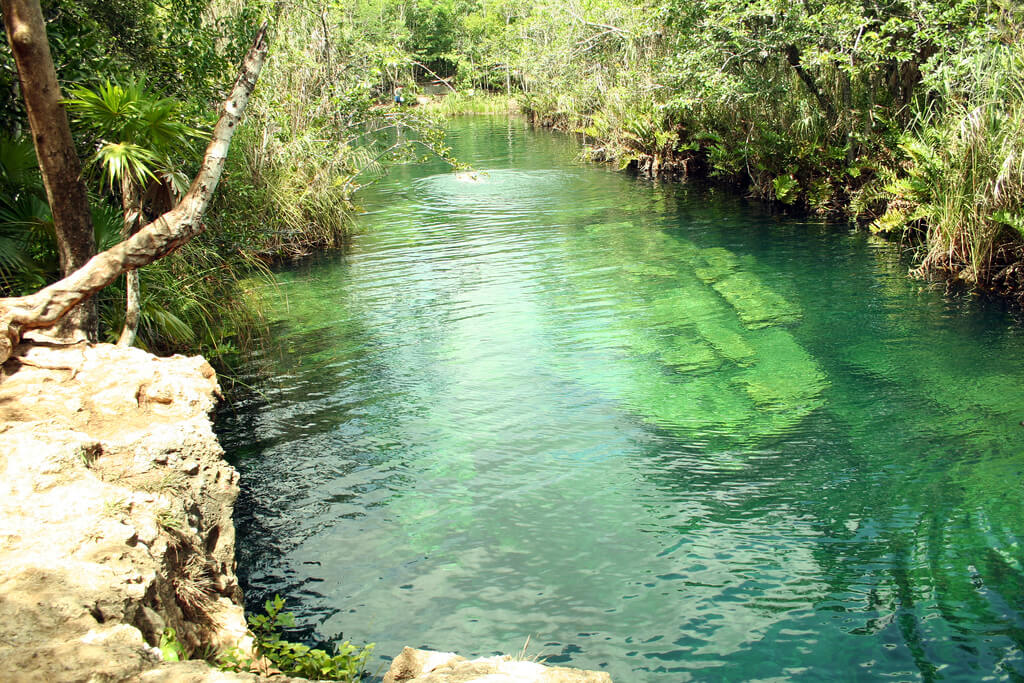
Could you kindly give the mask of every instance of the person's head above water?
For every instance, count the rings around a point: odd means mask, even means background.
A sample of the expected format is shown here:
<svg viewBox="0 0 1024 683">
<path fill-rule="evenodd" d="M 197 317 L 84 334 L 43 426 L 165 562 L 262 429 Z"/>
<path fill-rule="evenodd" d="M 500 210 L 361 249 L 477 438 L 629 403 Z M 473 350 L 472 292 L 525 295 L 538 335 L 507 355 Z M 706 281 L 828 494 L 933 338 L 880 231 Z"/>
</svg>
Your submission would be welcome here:
<svg viewBox="0 0 1024 683">
<path fill-rule="evenodd" d="M 463 182 L 481 182 L 482 179 L 477 171 L 466 171 L 462 172 L 458 172 L 455 174 L 456 180 Z"/>
</svg>

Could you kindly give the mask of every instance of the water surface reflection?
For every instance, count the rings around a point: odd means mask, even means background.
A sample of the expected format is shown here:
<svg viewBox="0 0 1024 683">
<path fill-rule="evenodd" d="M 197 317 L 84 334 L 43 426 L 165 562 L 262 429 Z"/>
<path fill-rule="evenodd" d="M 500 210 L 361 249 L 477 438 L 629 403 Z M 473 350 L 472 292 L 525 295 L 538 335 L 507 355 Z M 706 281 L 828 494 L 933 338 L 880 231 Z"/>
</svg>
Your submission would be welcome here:
<svg viewBox="0 0 1024 683">
<path fill-rule="evenodd" d="M 363 199 L 370 210 L 350 252 L 283 271 L 270 298 L 280 321 L 274 345 L 251 358 L 251 373 L 270 372 L 261 396 L 223 413 L 219 431 L 245 478 L 239 517 L 240 566 L 252 606 L 280 592 L 315 633 L 377 642 L 383 656 L 411 644 L 473 655 L 518 651 L 528 636 L 548 661 L 608 670 L 620 681 L 1024 677 L 1021 568 L 1024 372 L 1020 328 L 992 306 L 947 299 L 906 279 L 899 260 L 863 236 L 836 227 L 776 219 L 739 200 L 696 187 L 651 185 L 604 169 L 571 163 L 573 142 L 502 121 L 476 120 L 454 124 L 454 153 L 487 172 L 468 183 L 438 167 L 402 168 Z"/>
</svg>

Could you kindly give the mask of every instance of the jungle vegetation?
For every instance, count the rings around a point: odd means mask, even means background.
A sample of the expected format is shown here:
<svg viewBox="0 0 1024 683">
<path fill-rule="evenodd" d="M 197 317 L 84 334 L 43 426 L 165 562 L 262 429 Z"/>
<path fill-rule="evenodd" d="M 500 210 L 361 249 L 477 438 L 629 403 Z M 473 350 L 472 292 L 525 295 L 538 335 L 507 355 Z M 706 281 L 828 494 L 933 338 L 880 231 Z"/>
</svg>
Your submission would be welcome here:
<svg viewBox="0 0 1024 683">
<path fill-rule="evenodd" d="M 200 164 L 220 100 L 230 89 L 239 62 L 261 21 L 270 20 L 272 50 L 232 147 L 220 191 L 196 238 L 157 261 L 106 288 L 98 296 L 99 332 L 78 325 L 102 340 L 135 343 L 158 352 L 201 351 L 215 361 L 231 355 L 261 329 L 261 313 L 244 291 L 246 280 L 276 258 L 339 245 L 349 229 L 353 193 L 391 162 L 427 153 L 445 156 L 439 129 L 422 111 L 379 106 L 390 97 L 389 55 L 353 32 L 336 34 L 345 4 L 289 3 L 192 0 L 170 7 L 146 0 L 95 2 L 5 0 L 4 7 L 42 4 L 47 37 L 82 170 L 68 175 L 84 179 L 86 195 L 70 213 L 85 214 L 96 239 L 83 247 L 89 253 L 116 245 L 182 199 Z M 0 63 L 0 297 L 26 296 L 68 274 L 67 235 L 61 234 L 61 216 L 50 203 L 30 132 L 13 52 L 5 42 Z"/>
<path fill-rule="evenodd" d="M 516 93 L 523 109 L 543 123 L 587 134 L 592 156 L 652 174 L 663 172 L 709 176 L 779 205 L 824 214 L 854 216 L 873 231 L 904 238 L 918 250 L 916 263 L 922 275 L 938 271 L 976 287 L 1020 291 L 1024 220 L 1024 7 L 1008 0 L 717 0 L 702 3 L 683 0 L 574 0 L 567 2 L 501 0 L 482 4 L 466 13 L 447 59 L 463 84 Z"/>
<path fill-rule="evenodd" d="M 869 229 L 898 237 L 916 248 L 920 274 L 939 272 L 981 288 L 1024 292 L 1024 9 L 1009 0 L 732 0 L 322 0 L 185 0 L 169 5 L 152 0 L 43 0 L 48 36 L 86 183 L 97 246 L 113 245 L 183 192 L 182 181 L 195 173 L 218 99 L 226 92 L 255 25 L 270 18 L 271 50 L 200 237 L 143 270 L 137 285 L 122 279 L 99 295 L 99 336 L 112 341 L 121 337 L 132 314 L 125 301 L 137 287 L 137 343 L 157 351 L 201 351 L 214 358 L 230 356 L 260 328 L 259 310 L 245 295 L 245 281 L 270 261 L 337 246 L 345 240 L 360 188 L 392 164 L 424 154 L 446 154 L 431 107 L 392 106 L 394 87 L 404 86 L 411 102 L 422 84 L 434 80 L 447 95 L 446 111 L 495 108 L 480 95 L 498 95 L 541 123 L 586 135 L 590 157 L 649 174 L 703 175 L 788 209 L 854 217 Z M 6 43 L 0 51 L 0 296 L 24 295 L 58 278 L 59 262 L 53 222 L 30 139 L 12 56 Z"/>
</svg>

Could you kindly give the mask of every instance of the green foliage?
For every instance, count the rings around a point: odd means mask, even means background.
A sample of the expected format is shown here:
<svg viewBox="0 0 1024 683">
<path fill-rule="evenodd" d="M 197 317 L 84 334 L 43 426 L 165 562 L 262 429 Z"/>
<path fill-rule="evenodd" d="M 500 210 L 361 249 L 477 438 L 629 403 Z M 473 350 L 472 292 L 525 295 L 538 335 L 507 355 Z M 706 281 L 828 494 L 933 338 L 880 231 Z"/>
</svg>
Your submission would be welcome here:
<svg viewBox="0 0 1024 683">
<path fill-rule="evenodd" d="M 171 5 L 157 0 L 42 0 L 50 46 L 59 78 L 63 83 L 94 84 L 107 79 L 118 81 L 144 75 L 155 90 L 194 102 L 196 111 L 204 110 L 221 95 L 234 76 L 238 58 L 251 39 L 252 32 L 270 3 L 257 0 L 226 2 L 219 0 L 182 0 Z M 0 132 L 12 137 L 24 129 L 24 109 L 16 88 L 17 76 L 7 41 L 0 41 Z"/>
<path fill-rule="evenodd" d="M 772 182 L 775 198 L 779 201 L 785 204 L 791 204 L 795 202 L 799 193 L 799 182 L 791 176 L 786 175 L 776 177 Z"/>
<path fill-rule="evenodd" d="M 420 108 L 427 111 L 439 113 L 447 117 L 454 116 L 478 114 L 511 114 L 517 112 L 517 106 L 515 100 L 505 95 L 470 88 L 446 94 L 442 97 L 433 99 Z"/>
<path fill-rule="evenodd" d="M 184 661 L 188 658 L 184 648 L 177 638 L 175 629 L 169 627 L 164 630 L 160 640 L 160 649 L 163 660 L 171 662 Z"/>
<path fill-rule="evenodd" d="M 81 136 L 92 143 L 96 150 L 89 162 L 99 169 L 107 187 L 118 188 L 125 177 L 129 178 L 145 192 L 150 183 L 167 182 L 173 192 L 182 191 L 180 168 L 182 158 L 193 160 L 198 156 L 197 142 L 205 135 L 198 127 L 183 116 L 181 103 L 171 98 L 160 97 L 136 81 L 123 85 L 106 81 L 95 89 L 79 86 L 71 89 L 66 105 Z"/>
<path fill-rule="evenodd" d="M 812 0 L 805 3 L 666 0 L 636 3 L 625 0 L 593 0 L 571 3 L 496 0 L 467 7 L 452 45 L 460 84 L 518 91 L 523 110 L 544 124 L 585 133 L 595 157 L 653 173 L 662 168 L 697 170 L 724 181 L 746 186 L 752 195 L 780 204 L 827 214 L 848 210 L 872 222 L 873 230 L 926 240 L 924 265 L 957 271 L 970 280 L 984 283 L 996 268 L 1001 240 L 1020 240 L 1021 162 L 1021 58 L 1024 12 L 1017 4 L 984 0 L 925 0 L 909 4 L 899 0 Z"/>
<path fill-rule="evenodd" d="M 121 236 L 127 238 L 126 229 L 140 227 L 169 209 L 184 192 L 187 178 L 184 168 L 198 159 L 197 141 L 204 135 L 197 125 L 186 119 L 181 102 L 155 94 L 137 80 L 122 85 L 106 81 L 94 89 L 83 86 L 72 88 L 66 104 L 80 139 L 88 141 L 95 150 L 87 165 L 99 179 L 98 188 L 110 202 L 119 202 L 123 210 Z M 188 348 L 200 341 L 191 324 L 209 325 L 208 320 L 234 318 L 229 311 L 218 316 L 220 305 L 211 304 L 223 290 L 222 279 L 212 279 L 204 286 L 190 292 L 189 282 L 197 279 L 194 272 L 183 273 L 182 281 L 168 283 L 167 276 L 174 266 L 162 261 L 145 269 L 140 313 L 141 347 Z M 100 305 L 107 339 L 115 342 L 124 319 L 124 311 L 110 299 L 110 291 Z M 203 344 L 204 349 L 217 355 L 219 344 Z M 200 316 L 188 314 L 199 309 Z"/>
<path fill-rule="evenodd" d="M 317 680 L 332 680 L 356 683 L 362 679 L 366 662 L 372 652 L 373 643 L 360 649 L 346 641 L 336 645 L 333 654 L 321 649 L 314 649 L 302 644 L 289 641 L 284 638 L 281 630 L 295 627 L 294 615 L 282 612 L 284 600 L 276 595 L 272 600 L 267 600 L 265 604 L 266 614 L 249 616 L 249 625 L 254 638 L 257 655 L 267 659 L 274 668 L 287 675 L 294 675 Z M 231 652 L 222 661 L 222 667 L 228 670 L 242 671 L 252 669 L 256 664 L 237 652 Z"/>
<path fill-rule="evenodd" d="M 986 284 L 1005 263 L 999 260 L 1000 245 L 1008 241 L 1021 241 L 1024 231 L 1020 208 L 1024 202 L 1024 47 L 1019 41 L 1006 45 L 998 43 L 962 61 L 954 78 L 947 69 L 948 82 L 934 84 L 941 94 L 944 107 L 932 107 L 920 113 L 913 132 L 902 136 L 898 148 L 902 155 L 901 163 L 885 174 L 884 192 L 889 208 L 872 226 L 874 230 L 891 232 L 922 231 L 925 236 L 926 251 L 922 263 L 922 272 L 934 269 L 952 272 L 971 282 Z"/>
<path fill-rule="evenodd" d="M 8 140 L 0 139 L 0 294 L 5 296 L 27 294 L 56 279 L 60 271 L 51 213 L 47 203 L 33 147 L 30 141 L 24 139 Z M 97 246 L 102 249 L 108 248 L 119 241 L 120 218 L 118 210 L 99 202 L 92 202 L 92 218 Z"/>
<path fill-rule="evenodd" d="M 435 11 L 428 2 L 411 5 L 383 0 L 324 4 L 303 0 L 286 7 L 279 16 L 272 57 L 261 76 L 261 84 L 249 106 L 246 127 L 235 137 L 225 174 L 225 188 L 213 211 L 219 235 L 244 245 L 249 252 L 268 257 L 293 256 L 342 245 L 350 230 L 354 193 L 384 173 L 389 165 L 410 161 L 427 154 L 448 158 L 437 117 L 421 109 L 380 106 L 380 98 L 390 103 L 392 89 L 399 84 L 411 85 L 417 59 L 426 57 L 410 47 L 410 12 L 421 18 Z"/>
<path fill-rule="evenodd" d="M 55 263 L 56 256 L 52 234 L 52 221 L 44 193 L 32 142 L 25 139 L 11 140 L 0 140 L 0 286 L 4 291 L 19 293 L 43 283 L 43 274 Z"/>
<path fill-rule="evenodd" d="M 1010 227 L 1017 231 L 1024 238 L 1024 213 L 1018 212 L 1013 212 L 1005 209 L 996 211 L 992 214 L 991 218 L 995 223 L 1005 225 Z"/>
</svg>

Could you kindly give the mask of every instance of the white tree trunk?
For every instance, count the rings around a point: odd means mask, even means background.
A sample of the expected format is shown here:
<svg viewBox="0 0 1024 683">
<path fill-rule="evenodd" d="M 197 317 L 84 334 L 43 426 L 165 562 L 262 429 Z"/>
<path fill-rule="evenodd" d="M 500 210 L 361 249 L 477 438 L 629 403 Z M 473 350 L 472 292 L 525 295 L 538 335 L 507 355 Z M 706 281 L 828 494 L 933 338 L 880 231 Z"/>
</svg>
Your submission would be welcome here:
<svg viewBox="0 0 1024 683">
<path fill-rule="evenodd" d="M 117 343 L 120 346 L 133 346 L 137 334 L 141 310 L 140 269 L 130 270 L 126 275 L 126 300 L 125 323 Z M 141 218 L 141 209 L 142 199 L 137 184 L 129 174 L 125 173 L 122 180 L 122 201 L 123 209 L 122 240 L 127 240 L 137 232 Z"/>
</svg>

